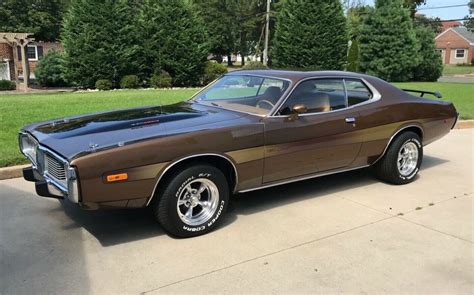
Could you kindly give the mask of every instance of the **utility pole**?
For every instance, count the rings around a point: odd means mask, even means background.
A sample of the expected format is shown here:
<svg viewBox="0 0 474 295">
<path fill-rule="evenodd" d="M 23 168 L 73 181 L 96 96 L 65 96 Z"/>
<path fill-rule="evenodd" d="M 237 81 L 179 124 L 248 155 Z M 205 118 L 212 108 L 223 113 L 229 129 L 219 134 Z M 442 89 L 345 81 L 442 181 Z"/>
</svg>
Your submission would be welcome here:
<svg viewBox="0 0 474 295">
<path fill-rule="evenodd" d="M 265 40 L 263 56 L 263 63 L 266 67 L 268 60 L 268 50 L 269 40 L 269 36 L 270 30 L 269 32 L 270 18 L 270 8 L 271 0 L 267 0 L 266 22 L 265 29 Z"/>
</svg>

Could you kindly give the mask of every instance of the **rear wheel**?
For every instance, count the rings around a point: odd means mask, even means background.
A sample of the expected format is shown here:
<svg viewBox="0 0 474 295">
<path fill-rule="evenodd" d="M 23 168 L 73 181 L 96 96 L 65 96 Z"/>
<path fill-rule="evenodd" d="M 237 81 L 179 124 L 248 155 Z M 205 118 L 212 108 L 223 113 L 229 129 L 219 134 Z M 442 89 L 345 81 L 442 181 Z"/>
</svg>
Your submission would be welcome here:
<svg viewBox="0 0 474 295">
<path fill-rule="evenodd" d="M 412 182 L 417 174 L 421 165 L 423 156 L 423 149 L 420 137 L 414 132 L 409 131 L 401 134 L 391 143 L 386 153 L 375 165 L 375 172 L 377 177 L 382 180 L 394 184 L 406 184 Z"/>
<path fill-rule="evenodd" d="M 169 233 L 178 237 L 191 237 L 201 235 L 210 231 L 216 227 L 222 218 L 226 210 L 229 199 L 229 187 L 225 176 L 220 170 L 213 166 L 202 164 L 197 164 L 181 170 L 173 174 L 165 184 L 162 190 L 159 191 L 160 195 L 158 200 L 153 206 L 155 216 L 164 229 Z"/>
</svg>

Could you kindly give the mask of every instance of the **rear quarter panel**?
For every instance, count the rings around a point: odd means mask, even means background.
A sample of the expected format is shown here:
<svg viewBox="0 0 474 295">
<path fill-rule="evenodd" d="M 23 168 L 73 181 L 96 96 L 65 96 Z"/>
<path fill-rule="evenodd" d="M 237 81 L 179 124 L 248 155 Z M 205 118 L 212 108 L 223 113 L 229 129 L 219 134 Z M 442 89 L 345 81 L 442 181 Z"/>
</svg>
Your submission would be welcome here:
<svg viewBox="0 0 474 295">
<path fill-rule="evenodd" d="M 365 105 L 360 108 L 360 119 L 358 122 L 360 128 L 364 130 L 364 142 L 359 155 L 353 165 L 358 166 L 365 164 L 372 164 L 382 156 L 392 137 L 399 131 L 405 128 L 413 127 L 417 127 L 422 130 L 422 139 L 424 146 L 442 137 L 448 133 L 454 124 L 457 116 L 455 108 L 451 103 L 437 100 L 428 99 L 412 96 L 401 90 L 377 78 L 366 79 L 381 92 L 382 98 L 377 102 Z"/>
</svg>

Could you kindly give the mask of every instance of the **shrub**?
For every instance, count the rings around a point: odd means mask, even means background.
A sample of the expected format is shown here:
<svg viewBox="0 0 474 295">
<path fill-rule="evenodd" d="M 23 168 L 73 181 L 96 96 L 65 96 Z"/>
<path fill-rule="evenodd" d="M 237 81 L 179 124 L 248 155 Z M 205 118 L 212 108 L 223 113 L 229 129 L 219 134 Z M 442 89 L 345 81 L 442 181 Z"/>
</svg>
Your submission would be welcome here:
<svg viewBox="0 0 474 295">
<path fill-rule="evenodd" d="M 272 54 L 271 53 L 273 65 L 279 68 L 287 68 L 341 70 L 343 69 L 347 60 L 347 50 L 348 38 L 346 21 L 341 1 L 313 1 L 287 0 L 279 2 L 279 9 L 277 13 L 276 20 L 275 34 L 273 39 Z"/>
<path fill-rule="evenodd" d="M 255 61 L 250 61 L 252 62 L 248 62 L 242 69 L 247 70 L 255 70 L 262 69 L 266 69 L 269 68 L 262 63 L 263 62 Z"/>
<path fill-rule="evenodd" d="M 83 87 L 93 87 L 96 81 L 100 79 L 108 79 L 113 82 L 114 86 L 119 85 L 120 79 L 124 75 L 138 73 L 141 66 L 139 49 L 141 45 L 140 39 L 136 25 L 136 18 L 129 14 L 134 10 L 131 5 L 133 1 L 110 1 L 83 0 L 79 1 L 70 1 L 67 11 L 64 15 L 63 28 L 61 35 L 61 40 L 65 50 L 64 60 L 65 60 L 66 77 L 68 81 Z"/>
<path fill-rule="evenodd" d="M 120 82 L 120 87 L 123 89 L 134 89 L 139 87 L 139 80 L 138 76 L 134 75 L 127 75 L 123 77 Z"/>
<path fill-rule="evenodd" d="M 106 79 L 100 79 L 96 81 L 95 85 L 97 90 L 108 90 L 112 89 L 112 82 L 110 80 Z"/>
<path fill-rule="evenodd" d="M 416 35 L 420 46 L 419 54 L 420 56 L 420 61 L 417 67 L 414 68 L 414 81 L 426 81 L 435 82 L 442 75 L 443 69 L 442 57 L 436 50 L 435 35 L 431 28 L 426 26 L 421 25 L 417 25 L 415 28 Z"/>
<path fill-rule="evenodd" d="M 0 91 L 15 90 L 16 88 L 16 83 L 12 81 L 6 80 L 0 80 Z"/>
<path fill-rule="evenodd" d="M 143 53 L 142 57 L 144 70 L 150 76 L 157 68 L 165 70 L 171 74 L 173 85 L 178 86 L 194 86 L 200 84 L 209 52 L 209 45 L 205 27 L 198 13 L 195 9 L 193 1 L 174 0 L 174 1 L 155 1 L 147 0 L 145 5 L 141 5 L 138 24 L 140 28 L 141 43 L 147 45 L 142 47 Z"/>
<path fill-rule="evenodd" d="M 410 16 L 410 11 L 402 6 L 403 0 L 382 1 L 380 0 L 375 2 L 375 9 L 371 9 L 364 21 L 359 38 L 359 69 L 363 72 L 393 82 L 400 82 L 412 80 L 414 70 L 419 63 L 420 57 L 419 52 L 420 46 L 413 28 L 413 22 Z"/>
<path fill-rule="evenodd" d="M 41 86 L 46 87 L 55 87 L 66 86 L 67 84 L 66 80 L 64 76 L 64 68 L 63 64 L 64 62 L 63 57 L 61 53 L 55 51 L 51 51 L 40 60 L 35 70 L 35 75 L 37 83 Z"/>
<path fill-rule="evenodd" d="M 154 74 L 151 78 L 150 85 L 151 83 L 151 87 L 156 88 L 170 88 L 172 85 L 172 78 L 171 76 L 168 72 L 164 71 L 160 71 L 162 72 L 158 75 L 159 74 Z"/>
<path fill-rule="evenodd" d="M 213 81 L 222 75 L 226 73 L 227 73 L 227 68 L 223 65 L 216 62 L 208 61 L 205 66 L 203 78 L 203 84 L 207 84 Z"/>
</svg>

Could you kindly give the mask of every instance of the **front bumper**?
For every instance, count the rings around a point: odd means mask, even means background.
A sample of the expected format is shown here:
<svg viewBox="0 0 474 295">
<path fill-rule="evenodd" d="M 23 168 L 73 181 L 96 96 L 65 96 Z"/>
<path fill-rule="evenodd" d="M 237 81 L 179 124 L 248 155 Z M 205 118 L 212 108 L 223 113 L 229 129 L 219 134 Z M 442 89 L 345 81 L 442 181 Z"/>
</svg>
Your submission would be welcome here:
<svg viewBox="0 0 474 295">
<path fill-rule="evenodd" d="M 77 179 L 69 179 L 68 184 L 69 182 L 68 188 L 65 188 L 61 185 L 46 175 L 40 173 L 33 167 L 28 167 L 23 169 L 23 178 L 28 181 L 35 183 L 36 192 L 39 196 L 51 198 L 62 199 L 68 199 L 74 203 L 79 203 L 79 194 L 77 182 Z"/>
<path fill-rule="evenodd" d="M 32 163 L 32 167 L 23 169 L 23 176 L 25 180 L 35 182 L 36 191 L 39 196 L 63 199 L 67 198 L 74 203 L 80 203 L 79 181 L 75 167 L 71 166 L 67 160 L 53 151 L 39 144 L 35 138 L 29 134 L 22 132 L 19 137 L 20 146 L 20 150 Z"/>
</svg>

